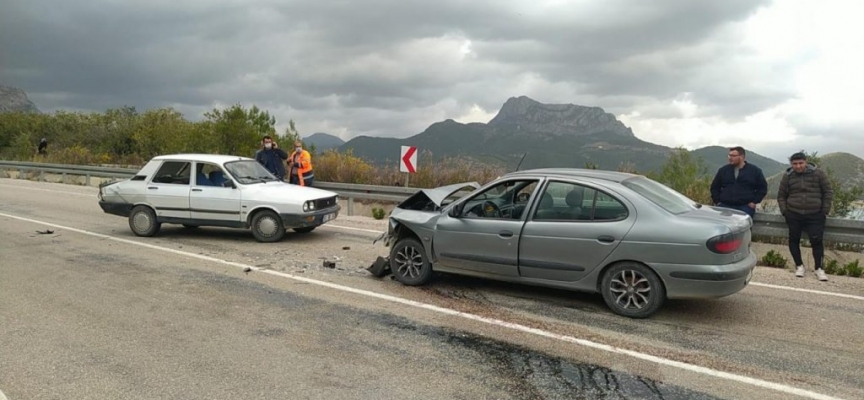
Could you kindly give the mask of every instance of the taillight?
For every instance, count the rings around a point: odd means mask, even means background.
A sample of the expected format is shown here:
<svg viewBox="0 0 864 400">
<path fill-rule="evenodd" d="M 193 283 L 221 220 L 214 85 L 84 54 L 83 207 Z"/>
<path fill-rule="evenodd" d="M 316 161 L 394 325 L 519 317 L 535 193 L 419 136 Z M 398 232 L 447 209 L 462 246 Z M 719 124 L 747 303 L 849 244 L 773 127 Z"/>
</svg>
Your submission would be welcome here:
<svg viewBox="0 0 864 400">
<path fill-rule="evenodd" d="M 743 234 L 727 234 L 716 236 L 708 240 L 706 244 L 709 250 L 716 253 L 723 254 L 727 254 L 732 253 L 738 250 L 743 242 Z"/>
</svg>

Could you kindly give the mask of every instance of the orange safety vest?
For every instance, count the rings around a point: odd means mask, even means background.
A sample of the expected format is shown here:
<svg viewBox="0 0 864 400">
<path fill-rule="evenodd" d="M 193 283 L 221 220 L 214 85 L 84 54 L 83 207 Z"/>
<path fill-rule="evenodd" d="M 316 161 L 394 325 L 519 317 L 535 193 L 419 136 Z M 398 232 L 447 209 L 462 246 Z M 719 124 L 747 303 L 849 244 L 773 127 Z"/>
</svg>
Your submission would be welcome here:
<svg viewBox="0 0 864 400">
<path fill-rule="evenodd" d="M 309 179 L 315 177 L 312 168 L 311 156 L 309 152 L 305 150 L 301 150 L 299 157 L 292 168 L 296 168 L 296 172 L 300 186 L 305 186 L 305 179 Z M 296 150 L 290 154 L 289 160 L 294 161 L 297 154 Z M 289 168 L 289 177 L 292 172 Z"/>
</svg>

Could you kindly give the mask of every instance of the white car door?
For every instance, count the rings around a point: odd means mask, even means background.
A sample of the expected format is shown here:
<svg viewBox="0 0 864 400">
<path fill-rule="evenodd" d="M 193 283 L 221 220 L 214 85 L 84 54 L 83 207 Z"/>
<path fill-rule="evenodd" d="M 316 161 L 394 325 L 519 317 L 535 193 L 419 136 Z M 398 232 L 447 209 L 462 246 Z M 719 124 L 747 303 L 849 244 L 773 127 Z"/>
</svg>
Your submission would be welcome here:
<svg viewBox="0 0 864 400">
<path fill-rule="evenodd" d="M 190 218 L 189 201 L 190 187 L 189 176 L 191 169 L 191 163 L 182 161 L 165 161 L 147 184 L 145 194 L 147 202 L 155 209 L 157 217 L 165 219 L 186 219 Z"/>
<path fill-rule="evenodd" d="M 191 219 L 204 221 L 241 222 L 241 191 L 235 187 L 225 187 L 221 185 L 228 177 L 219 165 L 210 163 L 197 162 L 195 168 L 196 172 L 190 194 Z"/>
</svg>

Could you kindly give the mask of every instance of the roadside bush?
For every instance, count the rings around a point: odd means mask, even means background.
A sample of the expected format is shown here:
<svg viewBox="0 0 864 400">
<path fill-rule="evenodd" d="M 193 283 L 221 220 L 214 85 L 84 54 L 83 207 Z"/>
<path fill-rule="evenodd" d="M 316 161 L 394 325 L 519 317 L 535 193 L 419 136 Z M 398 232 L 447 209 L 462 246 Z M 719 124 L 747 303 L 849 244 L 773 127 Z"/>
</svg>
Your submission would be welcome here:
<svg viewBox="0 0 864 400">
<path fill-rule="evenodd" d="M 823 268 L 826 274 L 839 275 L 842 268 L 846 268 L 840 266 L 837 260 L 833 259 L 826 259 Z"/>
<path fill-rule="evenodd" d="M 382 208 L 372 208 L 372 215 L 376 220 L 380 220 L 384 218 L 385 214 L 385 210 Z"/>
<path fill-rule="evenodd" d="M 861 277 L 864 273 L 864 269 L 859 265 L 859 261 L 855 260 L 845 265 L 845 274 L 851 277 Z"/>
<path fill-rule="evenodd" d="M 771 267 L 780 268 L 786 268 L 788 260 L 777 252 L 773 250 L 771 250 L 760 259 L 760 265 Z"/>
</svg>

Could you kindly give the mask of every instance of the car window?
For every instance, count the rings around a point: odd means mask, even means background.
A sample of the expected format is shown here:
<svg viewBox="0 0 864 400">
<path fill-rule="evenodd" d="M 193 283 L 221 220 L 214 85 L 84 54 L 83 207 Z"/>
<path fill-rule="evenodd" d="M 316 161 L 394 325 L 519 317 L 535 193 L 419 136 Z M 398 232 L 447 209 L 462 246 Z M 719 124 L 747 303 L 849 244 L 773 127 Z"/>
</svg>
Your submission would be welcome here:
<svg viewBox="0 0 864 400">
<path fill-rule="evenodd" d="M 461 216 L 468 218 L 520 219 L 525 208 L 538 185 L 538 180 L 510 180 L 498 183 L 480 192 L 465 202 Z"/>
<path fill-rule="evenodd" d="M 621 182 L 623 185 L 667 211 L 674 214 L 680 214 L 695 209 L 697 203 L 678 192 L 660 183 L 644 177 L 636 177 Z"/>
<path fill-rule="evenodd" d="M 195 182 L 195 186 L 216 186 L 221 187 L 226 180 L 224 172 L 218 164 L 212 163 L 206 163 L 198 162 L 196 168 L 197 170 Z"/>
<path fill-rule="evenodd" d="M 272 174 L 258 162 L 253 160 L 244 160 L 240 161 L 234 161 L 225 163 L 225 167 L 230 174 L 241 184 L 245 184 L 264 183 L 274 181 L 279 181 L 279 179 Z"/>
<path fill-rule="evenodd" d="M 189 162 L 175 161 L 165 161 L 160 167 L 151 182 L 158 183 L 188 185 L 190 181 L 191 166 Z"/>
<path fill-rule="evenodd" d="M 618 220 L 626 218 L 629 214 L 626 206 L 612 196 L 596 189 L 569 182 L 552 181 L 548 185 L 541 196 L 533 217 L 534 220 L 547 221 L 591 221 Z"/>
</svg>

